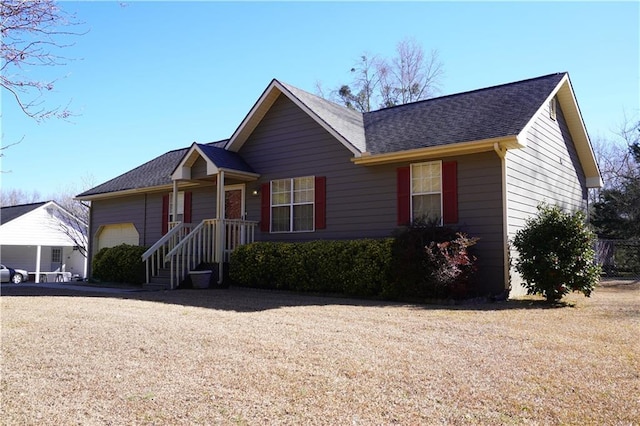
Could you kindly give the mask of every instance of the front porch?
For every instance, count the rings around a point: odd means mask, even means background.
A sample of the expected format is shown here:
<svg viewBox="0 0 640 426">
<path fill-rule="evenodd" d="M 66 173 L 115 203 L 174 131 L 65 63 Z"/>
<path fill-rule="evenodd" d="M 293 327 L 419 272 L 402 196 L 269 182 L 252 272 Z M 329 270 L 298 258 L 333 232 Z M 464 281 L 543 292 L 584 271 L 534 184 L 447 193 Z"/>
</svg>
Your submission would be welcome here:
<svg viewBox="0 0 640 426">
<path fill-rule="evenodd" d="M 146 273 L 146 283 L 170 289 L 176 289 L 189 273 L 202 263 L 212 263 L 218 265 L 218 273 L 217 282 L 222 284 L 223 276 L 223 264 L 229 262 L 231 252 L 237 247 L 255 241 L 255 230 L 258 222 L 239 219 L 207 219 L 196 225 L 184 223 L 178 223 L 147 251 L 143 255 Z"/>
<path fill-rule="evenodd" d="M 168 232 L 143 254 L 142 259 L 146 268 L 146 283 L 174 290 L 186 278 L 188 274 L 202 263 L 217 264 L 218 273 L 217 282 L 221 283 L 223 279 L 223 264 L 228 262 L 232 251 L 237 247 L 254 241 L 257 222 L 245 220 L 246 183 L 256 181 L 259 177 L 237 154 L 220 148 L 194 143 L 178 165 L 172 174 L 173 190 L 171 194 L 171 207 L 164 218 L 168 223 Z M 199 185 L 211 185 L 213 182 L 216 186 L 215 209 L 215 218 L 202 220 L 199 224 L 190 223 L 190 218 L 180 214 L 178 207 L 180 187 L 193 187 Z"/>
</svg>

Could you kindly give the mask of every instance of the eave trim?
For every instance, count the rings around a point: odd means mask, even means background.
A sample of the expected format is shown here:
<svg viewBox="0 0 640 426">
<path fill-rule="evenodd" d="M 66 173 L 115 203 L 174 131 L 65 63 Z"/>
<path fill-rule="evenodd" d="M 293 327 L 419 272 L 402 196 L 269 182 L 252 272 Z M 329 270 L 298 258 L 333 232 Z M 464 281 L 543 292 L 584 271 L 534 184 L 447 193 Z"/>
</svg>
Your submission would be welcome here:
<svg viewBox="0 0 640 426">
<path fill-rule="evenodd" d="M 360 157 L 354 158 L 351 161 L 356 164 L 363 165 L 374 165 L 394 163 L 427 159 L 439 157 L 445 157 L 457 155 L 464 155 L 485 152 L 494 150 L 494 145 L 497 144 L 506 149 L 516 149 L 522 147 L 518 140 L 516 135 L 511 136 L 464 142 L 444 145 L 382 154 L 370 155 L 364 154 Z"/>
</svg>

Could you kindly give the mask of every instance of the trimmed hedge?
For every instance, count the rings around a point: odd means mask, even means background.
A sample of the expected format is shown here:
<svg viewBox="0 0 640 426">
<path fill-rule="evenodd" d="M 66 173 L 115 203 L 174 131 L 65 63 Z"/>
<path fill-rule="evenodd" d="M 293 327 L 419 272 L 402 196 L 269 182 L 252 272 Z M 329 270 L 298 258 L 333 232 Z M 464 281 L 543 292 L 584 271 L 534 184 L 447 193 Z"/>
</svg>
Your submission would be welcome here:
<svg viewBox="0 0 640 426">
<path fill-rule="evenodd" d="M 123 244 L 117 246 L 101 249 L 94 257 L 92 263 L 92 268 L 93 278 L 103 281 L 134 284 L 139 285 L 143 284 L 146 278 L 145 269 L 145 264 L 141 261 L 142 256 L 147 249 L 146 247 Z"/>
<path fill-rule="evenodd" d="M 328 241 L 324 240 L 300 243 L 258 242 L 238 247 L 232 254 L 230 264 L 230 276 L 236 285 L 252 287 L 311 292 L 340 293 L 355 296 L 377 296 L 383 294 L 389 284 L 392 259 L 392 239 L 378 240 L 364 240 Z"/>
<path fill-rule="evenodd" d="M 477 240 L 452 229 L 433 225 L 413 225 L 398 232 L 395 238 L 378 240 L 370 239 L 338 241 L 323 240 L 299 243 L 277 242 L 257 242 L 239 247 L 232 253 L 230 263 L 230 277 L 235 284 L 240 286 L 308 292 L 334 293 L 363 297 L 380 297 L 386 299 L 464 299 L 474 294 L 471 278 L 475 270 L 475 257 L 467 251 Z"/>
</svg>

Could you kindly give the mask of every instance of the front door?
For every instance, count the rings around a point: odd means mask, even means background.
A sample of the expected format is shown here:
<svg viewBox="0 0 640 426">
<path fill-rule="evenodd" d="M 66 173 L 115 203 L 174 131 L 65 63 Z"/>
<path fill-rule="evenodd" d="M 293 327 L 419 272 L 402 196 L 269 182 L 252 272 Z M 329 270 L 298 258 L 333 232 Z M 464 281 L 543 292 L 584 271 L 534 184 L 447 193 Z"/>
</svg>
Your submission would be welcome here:
<svg viewBox="0 0 640 426">
<path fill-rule="evenodd" d="M 225 187 L 225 219 L 234 220 L 239 220 L 244 219 L 244 185 Z M 236 222 L 237 223 L 227 223 L 225 234 L 225 260 L 227 260 L 230 253 L 239 245 L 243 244 L 244 238 L 244 226 Z"/>
<path fill-rule="evenodd" d="M 50 271 L 57 272 L 63 271 L 62 270 L 62 248 L 60 247 L 52 247 L 51 250 L 51 267 Z"/>
<path fill-rule="evenodd" d="M 242 219 L 244 215 L 243 208 L 243 188 L 234 187 L 236 188 L 225 188 L 225 219 Z"/>
</svg>

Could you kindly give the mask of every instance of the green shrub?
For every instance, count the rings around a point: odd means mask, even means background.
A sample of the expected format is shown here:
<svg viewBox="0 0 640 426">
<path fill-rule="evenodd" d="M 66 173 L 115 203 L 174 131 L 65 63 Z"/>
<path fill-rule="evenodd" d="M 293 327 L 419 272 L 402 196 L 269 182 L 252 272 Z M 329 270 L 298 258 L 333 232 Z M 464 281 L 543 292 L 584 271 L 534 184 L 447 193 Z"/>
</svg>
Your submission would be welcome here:
<svg viewBox="0 0 640 426">
<path fill-rule="evenodd" d="M 469 297 L 475 293 L 472 283 L 473 274 L 476 269 L 475 263 L 476 257 L 469 252 L 470 248 L 477 243 L 477 238 L 472 238 L 453 228 L 440 225 L 434 222 L 415 221 L 409 226 L 400 229 L 396 232 L 393 247 L 393 264 L 394 278 L 384 293 L 389 297 L 403 297 L 447 299 L 445 298 L 461 299 Z"/>
<path fill-rule="evenodd" d="M 528 294 L 541 294 L 550 302 L 557 302 L 570 291 L 578 291 L 589 297 L 600 277 L 600 268 L 595 262 L 595 252 L 594 247 L 596 236 L 585 223 L 585 216 L 581 211 L 574 214 L 564 213 L 558 206 L 539 205 L 537 216 L 528 220 L 525 227 L 516 233 L 513 244 L 520 254 L 514 266 L 523 278 Z"/>
<path fill-rule="evenodd" d="M 230 276 L 235 284 L 243 286 L 312 292 L 339 293 L 357 296 L 378 296 L 389 279 L 391 259 L 391 240 L 320 241 L 298 243 L 258 242 L 238 247 L 232 254 L 230 264 Z"/>
<path fill-rule="evenodd" d="M 475 258 L 467 251 L 477 241 L 452 229 L 431 224 L 418 224 L 390 239 L 376 240 L 370 239 L 335 241 L 322 240 L 302 243 L 258 242 L 238 247 L 231 255 L 230 276 L 235 284 L 242 286 L 310 292 L 335 293 L 366 297 L 380 297 L 388 299 L 407 298 L 466 298 L 472 293 L 471 278 L 475 268 L 474 264 Z"/>
<path fill-rule="evenodd" d="M 146 280 L 145 265 L 141 260 L 142 254 L 146 251 L 145 247 L 123 244 L 113 247 L 101 249 L 93 258 L 92 267 L 93 277 L 102 281 L 107 281 L 134 284 L 140 285 Z"/>
</svg>

